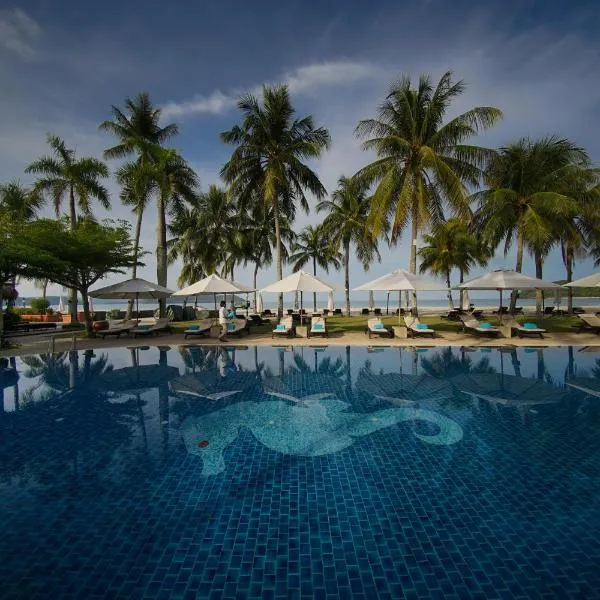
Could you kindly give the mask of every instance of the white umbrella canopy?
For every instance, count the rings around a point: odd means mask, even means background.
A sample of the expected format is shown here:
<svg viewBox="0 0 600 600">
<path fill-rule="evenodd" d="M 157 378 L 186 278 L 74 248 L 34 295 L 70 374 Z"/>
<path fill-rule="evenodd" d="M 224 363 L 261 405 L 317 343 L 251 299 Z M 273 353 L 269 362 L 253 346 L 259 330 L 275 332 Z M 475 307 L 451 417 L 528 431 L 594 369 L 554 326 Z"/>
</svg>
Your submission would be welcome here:
<svg viewBox="0 0 600 600">
<path fill-rule="evenodd" d="M 174 295 L 173 291 L 167 288 L 140 278 L 134 278 L 115 284 L 94 290 L 89 291 L 89 296 L 102 299 L 140 299 L 159 299 L 168 297 Z"/>
<path fill-rule="evenodd" d="M 330 292 L 329 294 L 327 308 L 329 312 L 333 312 L 334 310 L 334 297 L 333 292 Z"/>
<path fill-rule="evenodd" d="M 263 311 L 263 301 L 262 294 L 259 293 L 257 296 L 255 309 L 256 313 L 261 314 Z"/>
<path fill-rule="evenodd" d="M 168 297 L 173 295 L 173 291 L 167 288 L 140 278 L 135 278 L 95 290 L 89 291 L 88 295 L 93 298 L 108 299 L 136 299 L 137 311 L 139 317 L 139 298 L 146 299 L 159 299 Z"/>
<path fill-rule="evenodd" d="M 447 287 L 420 275 L 412 273 L 403 269 L 397 269 L 387 274 L 372 281 L 366 283 L 354 289 L 354 291 L 446 291 Z"/>
<path fill-rule="evenodd" d="M 263 288 L 260 292 L 279 293 L 300 292 L 300 303 L 302 308 L 302 296 L 303 292 L 316 292 L 330 293 L 336 290 L 337 287 L 328 283 L 316 276 L 301 270 L 290 275 Z M 301 322 L 303 322 L 303 317 L 301 314 Z"/>
<path fill-rule="evenodd" d="M 569 283 L 564 284 L 564 287 L 593 287 L 600 286 L 600 273 L 596 273 L 576 280 Z"/>
<path fill-rule="evenodd" d="M 174 293 L 173 296 L 193 296 L 205 293 L 221 294 L 222 293 L 247 293 L 254 290 L 241 284 L 222 278 L 215 273 L 201 280 Z"/>
<path fill-rule="evenodd" d="M 316 276 L 301 270 L 290 275 L 263 288 L 261 292 L 279 293 L 294 292 L 323 292 L 327 293 L 335 291 L 337 287 L 328 283 Z"/>
<path fill-rule="evenodd" d="M 528 289 L 553 289 L 557 290 L 561 289 L 561 285 L 552 282 L 528 276 L 510 269 L 496 269 L 462 284 L 458 286 L 459 289 L 482 290 Z"/>
</svg>

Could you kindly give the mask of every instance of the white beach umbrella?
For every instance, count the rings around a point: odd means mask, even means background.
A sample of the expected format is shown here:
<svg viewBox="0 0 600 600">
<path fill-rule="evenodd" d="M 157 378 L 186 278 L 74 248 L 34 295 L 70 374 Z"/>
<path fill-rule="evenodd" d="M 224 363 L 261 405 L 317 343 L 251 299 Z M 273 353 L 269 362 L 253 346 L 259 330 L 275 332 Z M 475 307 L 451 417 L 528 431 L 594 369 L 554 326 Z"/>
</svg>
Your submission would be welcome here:
<svg viewBox="0 0 600 600">
<path fill-rule="evenodd" d="M 461 310 L 466 311 L 468 311 L 470 307 L 470 299 L 469 295 L 468 290 L 465 289 L 460 291 L 461 297 Z"/>
<path fill-rule="evenodd" d="M 375 303 L 374 298 L 374 294 L 372 290 L 370 291 L 369 292 L 369 299 L 368 301 L 369 305 L 369 309 L 373 310 Z"/>
<path fill-rule="evenodd" d="M 135 299 L 139 315 L 139 299 L 162 299 L 173 295 L 173 291 L 167 288 L 140 278 L 133 278 L 122 282 L 94 290 L 89 291 L 89 296 L 94 298 L 109 299 Z"/>
<path fill-rule="evenodd" d="M 59 298 L 58 308 L 58 312 L 60 313 L 64 313 L 65 311 L 64 300 L 62 294 Z"/>
<path fill-rule="evenodd" d="M 257 296 L 255 309 L 256 313 L 261 314 L 263 311 L 263 301 L 262 294 L 259 293 Z"/>
<path fill-rule="evenodd" d="M 503 290 L 526 289 L 547 289 L 560 290 L 561 286 L 556 283 L 528 276 L 510 269 L 496 269 L 462 284 L 457 287 L 460 289 L 477 290 L 495 290 L 500 292 L 500 306 L 502 306 L 502 296 Z"/>
<path fill-rule="evenodd" d="M 333 312 L 334 310 L 334 297 L 333 292 L 330 292 L 328 297 L 328 301 L 327 308 L 329 312 Z"/>
<path fill-rule="evenodd" d="M 94 309 L 92 297 L 89 294 L 88 296 L 88 304 L 89 310 L 90 312 L 94 312 Z"/>
<path fill-rule="evenodd" d="M 217 294 L 225 294 L 248 293 L 254 290 L 241 284 L 221 277 L 216 274 L 213 274 L 174 293 L 173 296 L 182 296 L 186 297 L 209 293 L 212 293 L 214 302 L 216 309 Z"/>
<path fill-rule="evenodd" d="M 403 269 L 397 269 L 387 274 L 372 281 L 366 283 L 354 289 L 356 291 L 433 291 L 446 291 L 446 287 L 434 281 L 420 275 L 412 273 Z"/>
<path fill-rule="evenodd" d="M 328 283 L 316 276 L 301 270 L 290 275 L 263 288 L 260 292 L 279 293 L 283 293 L 300 292 L 300 304 L 302 308 L 303 292 L 316 292 L 331 293 L 337 289 L 337 287 Z"/>
<path fill-rule="evenodd" d="M 564 287 L 600 287 L 600 273 L 596 273 L 591 275 L 578 279 L 569 283 L 564 284 Z"/>
</svg>

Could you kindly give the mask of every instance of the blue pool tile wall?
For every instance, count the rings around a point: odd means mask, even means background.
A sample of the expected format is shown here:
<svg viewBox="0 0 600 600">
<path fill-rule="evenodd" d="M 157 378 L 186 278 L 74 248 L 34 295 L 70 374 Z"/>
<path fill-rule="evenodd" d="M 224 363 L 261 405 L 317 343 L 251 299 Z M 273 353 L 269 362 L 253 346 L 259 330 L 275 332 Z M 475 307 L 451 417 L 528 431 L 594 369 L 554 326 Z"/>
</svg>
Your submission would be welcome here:
<svg viewBox="0 0 600 600">
<path fill-rule="evenodd" d="M 232 347 L 221 351 L 199 347 L 153 347 L 26 357 L 0 365 L 3 411 L 0 416 L 0 598 L 598 598 L 600 589 L 600 354 L 581 348 L 498 350 L 363 348 Z"/>
</svg>

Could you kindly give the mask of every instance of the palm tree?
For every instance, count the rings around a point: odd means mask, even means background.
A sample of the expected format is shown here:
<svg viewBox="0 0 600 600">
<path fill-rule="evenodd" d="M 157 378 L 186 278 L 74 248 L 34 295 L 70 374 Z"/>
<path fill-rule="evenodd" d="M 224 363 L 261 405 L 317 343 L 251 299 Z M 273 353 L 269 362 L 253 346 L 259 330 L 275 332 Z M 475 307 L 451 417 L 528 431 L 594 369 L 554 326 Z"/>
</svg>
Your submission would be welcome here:
<svg viewBox="0 0 600 600">
<path fill-rule="evenodd" d="M 238 105 L 243 117 L 242 123 L 221 134 L 223 142 L 236 146 L 231 157 L 222 168 L 221 175 L 231 186 L 242 207 L 246 207 L 254 199 L 258 198 L 273 210 L 276 239 L 276 265 L 278 278 L 282 279 L 283 260 L 281 242 L 281 216 L 286 213 L 292 222 L 296 202 L 307 211 L 309 206 L 304 192 L 311 192 L 318 200 L 324 197 L 325 189 L 315 172 L 306 165 L 303 160 L 318 158 L 329 145 L 330 139 L 328 131 L 324 128 L 315 128 L 312 116 L 296 119 L 287 85 L 263 86 L 262 106 L 254 95 L 248 94 L 239 99 Z M 283 311 L 283 297 L 279 295 L 279 312 Z"/>
<path fill-rule="evenodd" d="M 167 257 L 167 225 L 166 221 L 167 211 L 176 214 L 184 202 L 193 203 L 196 198 L 199 181 L 195 172 L 175 150 L 155 147 L 153 151 L 152 178 L 156 185 L 157 193 L 157 245 L 156 249 L 157 265 L 157 280 L 158 284 L 166 287 L 168 262 Z M 159 301 L 160 315 L 164 316 L 166 301 L 163 299 Z"/>
<path fill-rule="evenodd" d="M 121 195 L 122 203 L 132 206 L 137 218 L 134 235 L 134 256 L 137 261 L 143 214 L 152 191 L 148 178 L 147 164 L 152 161 L 153 146 L 161 146 L 164 142 L 178 133 L 177 124 L 171 123 L 164 127 L 160 125 L 161 109 L 154 107 L 147 92 L 142 92 L 132 99 L 126 97 L 124 111 L 113 105 L 111 110 L 112 118 L 101 123 L 98 128 L 118 138 L 119 143 L 103 152 L 105 159 L 120 159 L 134 154 L 138 156 L 135 162 L 126 164 L 118 171 L 117 180 L 123 188 Z M 137 276 L 137 264 L 133 264 L 132 277 Z M 130 301 L 128 311 L 132 311 L 133 301 Z"/>
<path fill-rule="evenodd" d="M 377 182 L 368 223 L 375 239 L 381 234 L 389 217 L 391 225 L 391 240 L 393 244 L 410 221 L 411 225 L 410 271 L 416 274 L 417 236 L 423 227 L 442 220 L 444 205 L 448 206 L 459 216 L 468 214 L 469 203 L 465 186 L 478 184 L 482 170 L 493 155 L 493 151 L 463 143 L 479 132 L 492 126 L 503 116 L 499 109 L 490 107 L 475 107 L 444 123 L 443 119 L 452 102 L 464 93 L 465 85 L 462 81 L 454 82 L 450 71 L 443 75 L 434 89 L 429 76 L 421 75 L 417 89 L 411 87 L 411 78 L 404 76 L 398 83 L 393 85 L 378 112 L 377 118 L 360 121 L 355 131 L 356 135 L 368 139 L 363 143 L 364 150 L 375 150 L 378 159 L 360 170 L 356 175 L 368 185 Z"/>
<path fill-rule="evenodd" d="M 74 230 L 77 220 L 77 206 L 85 216 L 92 216 L 90 199 L 95 198 L 106 209 L 110 208 L 109 193 L 100 180 L 109 176 L 108 167 L 101 160 L 91 157 L 76 158 L 75 151 L 67 147 L 64 141 L 57 136 L 49 135 L 47 139 L 49 145 L 53 152 L 54 156 L 45 156 L 33 162 L 26 168 L 24 172 L 41 175 L 35 185 L 36 191 L 51 198 L 58 218 L 63 200 L 68 196 L 70 226 Z M 77 292 L 73 289 L 71 293 L 71 318 L 73 322 L 77 322 Z"/>
<path fill-rule="evenodd" d="M 291 251 L 295 252 L 288 258 L 293 265 L 293 271 L 295 272 L 299 270 L 308 263 L 312 261 L 313 275 L 317 275 L 317 264 L 328 273 L 330 265 L 339 270 L 341 264 L 341 255 L 338 251 L 330 242 L 321 226 L 314 227 L 309 225 L 304 228 L 295 241 Z M 313 293 L 313 308 L 316 313 L 317 307 L 316 293 Z"/>
<path fill-rule="evenodd" d="M 17 179 L 4 184 L 0 184 L 0 208 L 5 210 L 14 218 L 18 220 L 30 221 L 36 218 L 39 211 L 44 205 L 44 198 L 36 188 L 31 189 L 24 187 Z"/>
<path fill-rule="evenodd" d="M 370 199 L 367 195 L 367 185 L 362 180 L 342 176 L 338 181 L 338 189 L 334 191 L 330 200 L 324 200 L 317 204 L 317 212 L 325 211 L 328 213 L 323 222 L 323 230 L 326 235 L 331 237 L 334 247 L 342 249 L 345 280 L 345 290 L 346 312 L 350 316 L 350 278 L 349 274 L 350 248 L 354 244 L 356 257 L 360 260 L 364 270 L 368 270 L 371 263 L 375 257 L 380 261 L 377 239 L 372 237 L 367 223 L 367 219 L 371 205 Z"/>
<path fill-rule="evenodd" d="M 470 269 L 475 265 L 485 266 L 493 253 L 469 229 L 462 219 L 451 219 L 449 221 L 434 224 L 430 234 L 424 236 L 423 240 L 427 245 L 419 250 L 419 255 L 422 260 L 420 268 L 421 273 L 428 271 L 434 275 L 444 277 L 448 288 L 448 298 L 450 307 L 454 308 L 451 286 L 451 271 L 455 268 L 460 270 L 460 280 L 462 284 L 464 275 L 469 273 Z"/>
<path fill-rule="evenodd" d="M 527 245 L 536 258 L 536 277 L 542 277 L 542 257 L 556 241 L 555 231 L 560 227 L 565 227 L 577 212 L 577 203 L 565 184 L 571 178 L 573 169 L 588 169 L 590 164 L 586 151 L 567 140 L 551 136 L 536 140 L 524 138 L 501 149 L 490 163 L 485 174 L 486 189 L 473 195 L 478 204 L 476 222 L 486 238 L 495 246 L 503 240 L 505 255 L 516 240 L 516 272 L 522 271 L 524 249 Z M 511 311 L 515 307 L 518 295 L 514 291 L 511 297 Z"/>
</svg>

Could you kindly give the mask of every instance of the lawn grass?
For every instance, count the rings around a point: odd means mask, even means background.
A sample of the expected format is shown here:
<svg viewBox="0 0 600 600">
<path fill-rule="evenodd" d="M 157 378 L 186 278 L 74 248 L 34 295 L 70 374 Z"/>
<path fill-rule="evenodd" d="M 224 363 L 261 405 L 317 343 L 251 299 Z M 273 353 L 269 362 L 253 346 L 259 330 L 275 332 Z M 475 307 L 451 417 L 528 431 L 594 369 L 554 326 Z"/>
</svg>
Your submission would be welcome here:
<svg viewBox="0 0 600 600">
<path fill-rule="evenodd" d="M 581 324 L 581 320 L 576 316 L 554 316 L 542 317 L 518 315 L 514 318 L 520 323 L 529 322 L 534 322 L 540 327 L 554 333 L 573 333 L 576 327 Z M 330 333 L 357 332 L 364 332 L 367 322 L 367 317 L 363 316 L 328 316 L 327 321 L 327 327 Z M 444 332 L 458 332 L 461 328 L 460 322 L 444 319 L 439 316 L 428 315 L 420 318 L 421 322 L 428 324 L 437 331 Z M 270 323 L 251 327 L 251 333 L 262 334 L 271 333 L 277 321 L 273 317 Z M 174 333 L 181 333 L 191 325 L 199 321 L 171 322 L 171 328 Z M 382 321 L 387 328 L 399 324 L 398 316 L 382 316 Z M 496 315 L 486 315 L 479 320 L 489 322 L 493 325 L 499 325 L 500 321 Z"/>
</svg>

